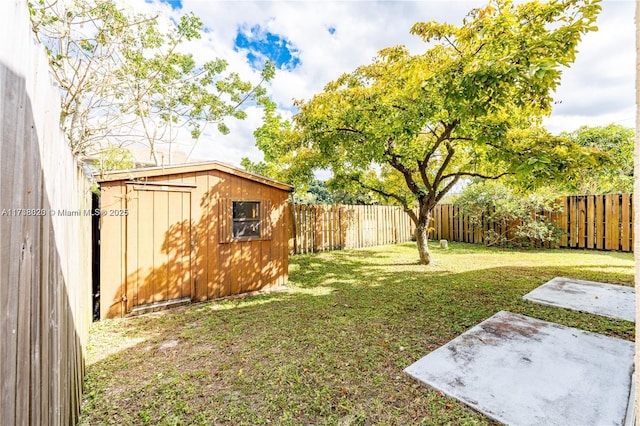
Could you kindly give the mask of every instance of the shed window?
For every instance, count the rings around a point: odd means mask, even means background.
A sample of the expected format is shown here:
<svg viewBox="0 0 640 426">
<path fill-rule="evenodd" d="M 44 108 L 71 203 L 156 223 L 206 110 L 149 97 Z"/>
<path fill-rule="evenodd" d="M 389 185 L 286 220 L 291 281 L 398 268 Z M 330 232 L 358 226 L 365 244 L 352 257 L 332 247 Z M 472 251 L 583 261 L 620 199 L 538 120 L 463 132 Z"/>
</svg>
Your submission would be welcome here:
<svg viewBox="0 0 640 426">
<path fill-rule="evenodd" d="M 237 201 L 233 201 L 233 221 L 232 234 L 233 238 L 258 238 L 261 236 L 260 227 L 260 202 Z"/>
</svg>

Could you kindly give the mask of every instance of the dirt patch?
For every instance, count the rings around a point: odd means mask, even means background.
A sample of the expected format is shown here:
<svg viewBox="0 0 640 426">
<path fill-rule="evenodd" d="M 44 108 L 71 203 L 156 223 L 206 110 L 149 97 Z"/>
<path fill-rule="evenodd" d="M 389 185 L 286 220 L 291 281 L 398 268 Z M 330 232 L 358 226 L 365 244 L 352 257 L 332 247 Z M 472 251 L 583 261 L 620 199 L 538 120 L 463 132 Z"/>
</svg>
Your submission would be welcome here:
<svg viewBox="0 0 640 426">
<path fill-rule="evenodd" d="M 542 329 L 549 328 L 548 324 L 540 322 L 534 324 L 518 319 L 514 321 L 512 316 L 511 318 L 501 317 L 503 318 L 496 318 L 491 321 L 481 325 L 482 330 L 500 339 L 525 338 L 530 340 L 540 333 Z"/>
</svg>

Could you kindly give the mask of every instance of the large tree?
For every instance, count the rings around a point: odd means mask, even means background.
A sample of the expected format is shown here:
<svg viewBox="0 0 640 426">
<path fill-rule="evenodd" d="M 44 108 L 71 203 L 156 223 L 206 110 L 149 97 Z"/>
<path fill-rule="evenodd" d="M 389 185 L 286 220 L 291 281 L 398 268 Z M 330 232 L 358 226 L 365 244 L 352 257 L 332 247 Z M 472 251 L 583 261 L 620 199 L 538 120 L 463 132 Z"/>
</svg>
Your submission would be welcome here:
<svg viewBox="0 0 640 426">
<path fill-rule="evenodd" d="M 176 21 L 137 14 L 118 7 L 114 0 L 29 0 L 34 33 L 45 46 L 48 53 L 53 76 L 61 88 L 62 104 L 60 122 L 75 155 L 97 154 L 102 150 L 134 143 L 146 144 L 157 164 L 156 152 L 161 144 L 170 149 L 175 139 L 185 134 L 196 142 L 206 126 L 213 123 L 222 134 L 229 132 L 224 120 L 230 117 L 241 119 L 246 115 L 241 107 L 249 98 L 260 102 L 266 99 L 262 83 L 273 77 L 274 67 L 268 62 L 259 82 L 253 83 L 241 79 L 237 73 L 227 71 L 227 61 L 218 57 L 199 63 L 189 49 L 189 42 L 201 37 L 204 25 L 194 14 L 185 14 Z"/>
<path fill-rule="evenodd" d="M 509 0 L 494 0 L 485 8 L 472 10 L 460 26 L 434 22 L 416 23 L 410 31 L 428 43 L 425 53 L 412 55 L 402 46 L 383 49 L 371 64 L 362 66 L 330 83 L 309 101 L 296 103 L 300 110 L 291 125 L 269 113 L 264 127 L 255 134 L 267 160 L 276 160 L 279 166 L 331 168 L 336 181 L 354 183 L 401 204 L 416 226 L 416 236 L 421 263 L 428 264 L 431 259 L 427 243 L 432 209 L 456 185 L 468 178 L 497 179 L 505 176 L 526 175 L 529 184 L 554 178 L 589 160 L 587 153 L 566 139 L 553 137 L 541 125 L 541 120 L 552 108 L 552 91 L 559 85 L 562 69 L 573 62 L 583 33 L 595 30 L 594 23 L 600 8 L 597 0 L 553 0 L 543 3 L 535 1 L 515 5 Z"/>
<path fill-rule="evenodd" d="M 598 127 L 583 126 L 572 132 L 560 134 L 562 136 L 583 147 L 592 148 L 606 155 L 605 161 L 601 161 L 597 166 L 591 169 L 583 170 L 567 182 L 567 189 L 579 195 L 592 194 L 619 193 L 633 193 L 634 169 L 633 158 L 635 129 L 615 124 L 610 124 L 606 126 Z"/>
</svg>

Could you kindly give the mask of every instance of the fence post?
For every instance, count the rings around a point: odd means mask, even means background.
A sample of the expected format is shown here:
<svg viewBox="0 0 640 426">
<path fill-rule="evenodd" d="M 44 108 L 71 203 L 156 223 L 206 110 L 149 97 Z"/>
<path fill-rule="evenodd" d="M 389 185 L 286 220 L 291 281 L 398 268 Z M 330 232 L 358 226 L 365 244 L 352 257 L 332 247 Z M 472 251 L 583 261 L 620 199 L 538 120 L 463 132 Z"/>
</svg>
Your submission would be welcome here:
<svg viewBox="0 0 640 426">
<path fill-rule="evenodd" d="M 587 215 L 586 219 L 587 225 L 587 237 L 586 248 L 591 249 L 595 248 L 595 198 L 592 194 L 587 197 Z"/>
<path fill-rule="evenodd" d="M 289 248 L 289 254 L 297 254 L 297 223 L 295 217 L 295 209 L 296 205 L 289 202 L 288 206 L 289 230 L 289 242 L 288 240 Z"/>
<path fill-rule="evenodd" d="M 632 246 L 631 245 L 631 239 L 630 237 L 633 231 L 633 227 L 631 221 L 631 211 L 630 194 L 623 194 L 621 201 L 621 217 L 622 221 L 621 238 L 621 247 L 622 251 L 630 251 Z"/>
</svg>

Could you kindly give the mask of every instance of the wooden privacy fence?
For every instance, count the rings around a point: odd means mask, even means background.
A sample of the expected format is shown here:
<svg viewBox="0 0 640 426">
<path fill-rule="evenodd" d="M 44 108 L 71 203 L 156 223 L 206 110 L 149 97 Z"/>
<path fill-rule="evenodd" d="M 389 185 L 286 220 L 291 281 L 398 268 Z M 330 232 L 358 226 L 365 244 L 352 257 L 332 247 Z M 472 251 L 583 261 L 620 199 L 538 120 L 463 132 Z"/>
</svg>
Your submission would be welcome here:
<svg viewBox="0 0 640 426">
<path fill-rule="evenodd" d="M 3 425 L 66 425 L 75 423 L 79 414 L 84 366 L 83 353 L 91 317 L 91 218 L 88 214 L 91 204 L 89 183 L 75 161 L 59 128 L 59 91 L 49 81 L 49 69 L 44 50 L 33 44 L 26 1 L 3 1 L 0 6 L 0 168 L 0 420 Z"/>
<path fill-rule="evenodd" d="M 415 228 L 413 223 L 400 206 L 327 205 L 300 205 L 290 204 L 289 251 L 295 254 L 373 246 L 407 241 L 411 239 Z M 563 248 L 576 248 L 631 252 L 633 248 L 633 223 L 634 213 L 631 194 L 610 194 L 606 195 L 570 196 L 557 200 L 563 207 L 561 212 L 538 212 L 534 214 L 543 216 L 557 226 L 563 233 L 558 245 Z M 484 244 L 484 231 L 491 230 L 502 234 L 501 224 L 483 220 L 482 225 L 474 226 L 468 216 L 461 214 L 460 209 L 452 204 L 440 204 L 433 210 L 430 239 L 446 239 L 450 241 Z M 534 246 L 551 248 L 551 244 L 533 241 Z"/>
<path fill-rule="evenodd" d="M 632 195 L 626 194 L 610 194 L 607 195 L 571 196 L 558 200 L 563 207 L 562 212 L 551 213 L 547 212 L 541 212 L 535 213 L 544 216 L 564 232 L 558 244 L 563 248 L 578 248 L 629 252 L 633 250 L 633 213 Z M 484 231 L 490 229 L 501 232 L 500 225 L 485 220 L 479 227 L 470 223 L 468 216 L 461 214 L 459 208 L 450 204 L 441 204 L 434 209 L 431 239 L 445 239 L 452 241 L 475 243 L 484 243 Z M 549 243 L 543 244 L 539 246 L 549 246 Z"/>
<path fill-rule="evenodd" d="M 302 205 L 290 204 L 289 248 L 291 253 L 297 254 L 339 249 L 357 248 L 396 243 L 411 240 L 414 228 L 413 223 L 401 207 L 386 205 Z"/>
</svg>

